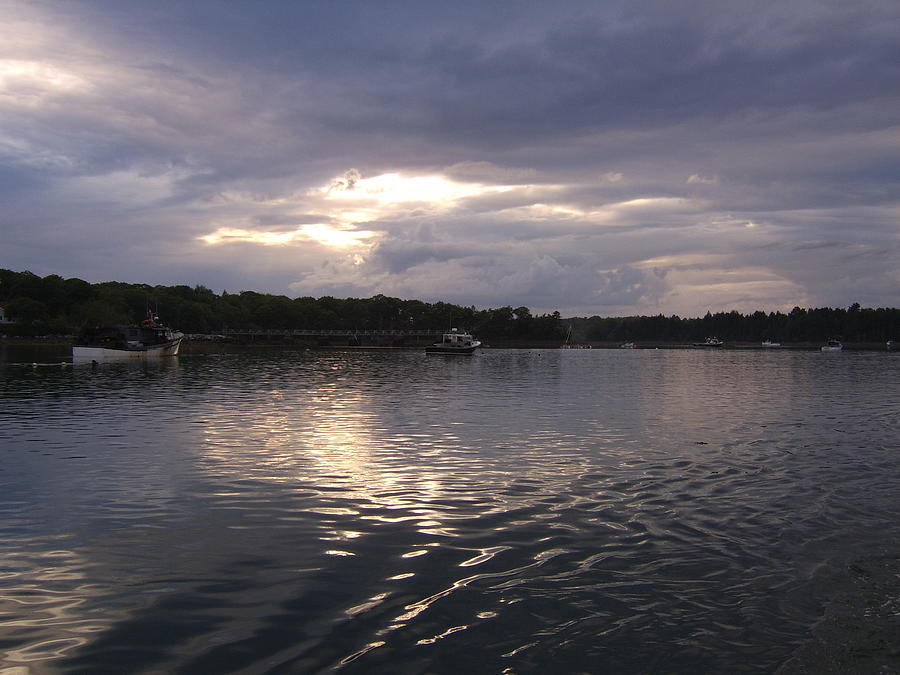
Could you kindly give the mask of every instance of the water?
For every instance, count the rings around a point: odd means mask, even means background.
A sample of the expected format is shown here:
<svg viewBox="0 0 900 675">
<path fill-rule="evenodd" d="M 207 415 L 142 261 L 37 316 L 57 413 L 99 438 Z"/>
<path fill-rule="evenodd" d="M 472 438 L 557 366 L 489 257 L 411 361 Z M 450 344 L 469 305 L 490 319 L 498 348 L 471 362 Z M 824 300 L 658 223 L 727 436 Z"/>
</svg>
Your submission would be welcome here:
<svg viewBox="0 0 900 675">
<path fill-rule="evenodd" d="M 900 515 L 900 468 L 896 354 L 729 351 L 485 350 L 471 358 L 428 357 L 413 351 L 250 351 L 212 355 L 186 355 L 156 364 L 33 366 L 9 352 L 0 368 L 0 672 L 31 673 L 295 673 L 772 672 L 808 638 L 830 597 L 832 585 L 855 559 L 894 547 Z"/>
</svg>

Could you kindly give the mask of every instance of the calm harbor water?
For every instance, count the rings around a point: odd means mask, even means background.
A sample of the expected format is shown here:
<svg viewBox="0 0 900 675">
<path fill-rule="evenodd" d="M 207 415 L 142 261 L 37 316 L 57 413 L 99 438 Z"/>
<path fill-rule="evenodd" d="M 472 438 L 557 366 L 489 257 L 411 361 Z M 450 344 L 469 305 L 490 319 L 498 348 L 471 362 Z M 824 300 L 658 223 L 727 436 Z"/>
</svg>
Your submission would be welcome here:
<svg viewBox="0 0 900 675">
<path fill-rule="evenodd" d="M 179 357 L 154 364 L 37 366 L 8 349 L 0 367 L 0 673 L 294 673 L 773 672 L 805 643 L 849 566 L 896 548 L 900 506 L 899 410 L 900 357 L 895 353 L 590 350 L 485 350 L 470 358 L 427 357 L 418 351 L 252 351 Z M 41 355 L 44 362 L 64 360 L 65 353 Z"/>
</svg>

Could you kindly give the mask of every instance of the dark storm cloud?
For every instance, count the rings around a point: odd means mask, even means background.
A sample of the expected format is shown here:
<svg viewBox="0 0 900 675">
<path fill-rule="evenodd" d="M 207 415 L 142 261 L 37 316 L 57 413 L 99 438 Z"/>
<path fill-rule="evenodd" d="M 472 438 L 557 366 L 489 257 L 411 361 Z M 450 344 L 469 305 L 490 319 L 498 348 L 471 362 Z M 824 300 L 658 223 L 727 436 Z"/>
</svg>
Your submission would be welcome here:
<svg viewBox="0 0 900 675">
<path fill-rule="evenodd" d="M 450 137 L 460 142 L 505 146 L 528 141 L 531 134 L 546 142 L 548 136 L 612 129 L 666 127 L 699 117 L 713 120 L 746 110 L 786 109 L 795 106 L 824 110 L 848 103 L 885 97 L 884 83 L 900 75 L 900 48 L 890 35 L 861 24 L 866 8 L 806 15 L 802 12 L 782 17 L 787 25 L 781 28 L 756 21 L 716 30 L 698 21 L 698 14 L 680 15 L 671 11 L 656 15 L 635 10 L 624 20 L 615 21 L 559 15 L 546 34 L 499 46 L 461 32 L 451 37 L 438 35 L 432 45 L 400 38 L 392 49 L 383 43 L 344 44 L 315 66 L 355 89 L 356 106 L 329 107 L 319 121 L 329 129 L 352 133 L 364 128 L 390 133 Z"/>
</svg>

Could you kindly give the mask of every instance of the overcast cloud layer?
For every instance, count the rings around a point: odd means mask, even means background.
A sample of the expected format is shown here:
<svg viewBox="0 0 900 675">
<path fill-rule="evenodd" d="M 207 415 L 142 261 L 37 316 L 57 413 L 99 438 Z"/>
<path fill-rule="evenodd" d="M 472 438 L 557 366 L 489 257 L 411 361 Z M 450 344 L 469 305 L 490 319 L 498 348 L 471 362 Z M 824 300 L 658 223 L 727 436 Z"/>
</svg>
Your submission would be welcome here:
<svg viewBox="0 0 900 675">
<path fill-rule="evenodd" d="M 571 315 L 679 314 L 818 306 L 897 306 L 900 287 L 898 236 L 900 157 L 900 7 L 896 0 L 840 2 L 357 2 L 116 1 L 0 2 L 0 267 L 100 281 L 205 284 L 217 292 L 252 290 L 290 295 L 390 296 L 491 307 L 511 305 Z"/>
</svg>

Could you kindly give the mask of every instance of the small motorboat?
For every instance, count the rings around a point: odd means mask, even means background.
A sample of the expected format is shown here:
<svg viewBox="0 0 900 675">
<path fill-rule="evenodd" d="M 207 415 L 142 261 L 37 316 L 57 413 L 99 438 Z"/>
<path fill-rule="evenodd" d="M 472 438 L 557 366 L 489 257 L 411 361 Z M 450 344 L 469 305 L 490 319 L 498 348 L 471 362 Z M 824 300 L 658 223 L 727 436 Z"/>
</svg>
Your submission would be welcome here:
<svg viewBox="0 0 900 675">
<path fill-rule="evenodd" d="M 700 343 L 693 343 L 692 347 L 699 348 L 720 348 L 724 346 L 724 341 L 723 341 L 716 337 L 707 337 L 704 342 Z"/>
<path fill-rule="evenodd" d="M 838 352 L 842 351 L 843 347 L 842 343 L 836 339 L 829 339 L 826 344 L 826 345 L 821 347 L 821 351 L 826 352 Z"/>
<path fill-rule="evenodd" d="M 620 344 L 620 348 L 625 349 L 636 349 L 637 347 L 636 343 L 634 342 L 627 342 L 621 345 Z"/>
<path fill-rule="evenodd" d="M 779 348 L 783 345 L 780 344 L 782 343 L 774 342 L 768 339 L 762 342 L 762 347 L 767 348 Z"/>
<path fill-rule="evenodd" d="M 450 332 L 442 334 L 442 340 L 429 346 L 425 350 L 426 354 L 433 355 L 471 355 L 482 344 L 470 334 L 466 332 L 460 332 L 454 328 Z"/>
</svg>

